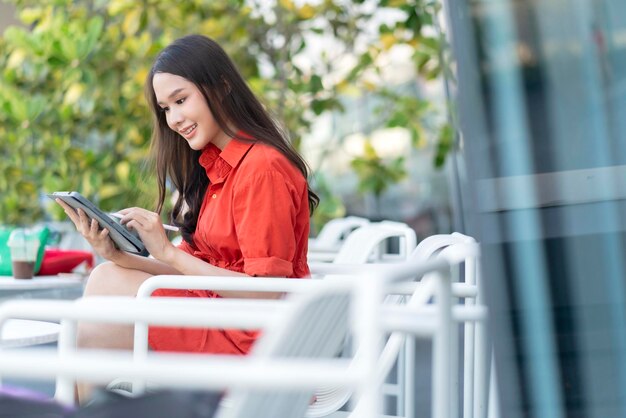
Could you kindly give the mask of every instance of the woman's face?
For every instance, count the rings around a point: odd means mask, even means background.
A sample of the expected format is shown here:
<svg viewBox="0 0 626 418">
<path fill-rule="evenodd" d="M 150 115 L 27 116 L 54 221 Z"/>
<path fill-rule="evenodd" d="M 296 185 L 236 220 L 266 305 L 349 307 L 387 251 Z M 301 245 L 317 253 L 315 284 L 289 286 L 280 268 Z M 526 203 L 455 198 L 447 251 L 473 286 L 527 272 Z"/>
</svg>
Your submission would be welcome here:
<svg viewBox="0 0 626 418">
<path fill-rule="evenodd" d="M 212 143 L 223 150 L 231 138 L 226 135 L 216 122 L 203 95 L 195 84 L 182 77 L 168 73 L 155 73 L 152 83 L 158 104 L 165 114 L 168 126 L 186 140 L 191 148 L 195 150 L 202 150 L 207 144 Z"/>
</svg>

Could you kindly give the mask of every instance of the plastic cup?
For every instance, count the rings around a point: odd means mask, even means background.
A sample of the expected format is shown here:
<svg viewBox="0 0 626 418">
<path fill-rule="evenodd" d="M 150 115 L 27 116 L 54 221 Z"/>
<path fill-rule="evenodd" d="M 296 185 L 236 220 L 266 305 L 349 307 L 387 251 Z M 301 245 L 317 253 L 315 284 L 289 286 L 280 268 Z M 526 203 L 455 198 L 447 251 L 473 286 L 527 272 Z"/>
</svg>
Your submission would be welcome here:
<svg viewBox="0 0 626 418">
<path fill-rule="evenodd" d="M 10 250 L 12 265 L 13 277 L 17 279 L 31 279 L 34 274 L 34 267 L 36 262 L 40 243 L 37 234 L 28 229 L 22 228 L 17 228 L 10 233 L 7 244 Z"/>
</svg>

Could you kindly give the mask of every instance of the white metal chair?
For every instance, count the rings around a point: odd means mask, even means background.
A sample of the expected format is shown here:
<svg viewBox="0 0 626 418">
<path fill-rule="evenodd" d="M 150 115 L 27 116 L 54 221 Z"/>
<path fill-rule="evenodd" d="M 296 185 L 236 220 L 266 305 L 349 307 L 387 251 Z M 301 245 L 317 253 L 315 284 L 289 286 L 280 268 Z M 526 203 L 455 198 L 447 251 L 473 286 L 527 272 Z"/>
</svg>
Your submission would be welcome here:
<svg viewBox="0 0 626 418">
<path fill-rule="evenodd" d="M 178 278 L 180 285 L 189 289 L 202 281 L 207 288 L 213 289 L 277 291 L 304 292 L 310 291 L 320 284 L 320 281 L 302 280 L 268 279 L 248 279 L 243 282 L 229 278 L 223 280 L 219 278 L 202 278 L 183 276 Z M 416 257 L 408 263 L 360 266 L 340 264 L 319 266 L 336 273 L 344 273 L 348 272 L 359 273 L 379 273 L 384 275 L 393 272 L 395 268 L 405 269 L 409 266 L 414 266 L 413 276 L 417 275 L 416 262 L 421 263 L 420 257 Z M 385 376 L 391 366 L 401 345 L 401 335 L 395 333 L 385 346 L 385 350 L 378 361 L 378 376 Z M 446 243 L 459 243 L 459 239 L 454 240 L 447 236 L 436 236 L 419 244 L 421 251 L 425 251 L 430 254 L 434 253 L 446 246 Z M 417 306 L 425 304 L 432 296 L 434 286 L 432 281 L 426 281 L 414 286 L 409 286 L 403 293 L 419 293 Z M 453 287 L 456 294 L 473 295 L 470 287 L 459 284 Z M 260 312 L 268 310 L 269 305 L 259 306 L 264 304 L 258 301 L 249 307 Z M 172 277 L 165 276 L 153 279 L 156 284 L 160 280 L 171 281 Z M 333 392 L 329 390 L 326 406 L 335 398 Z M 453 333 L 449 339 L 452 347 L 454 346 Z M 344 390 L 340 395 L 350 394 L 351 390 Z M 450 405 L 454 405 L 453 395 L 450 399 Z M 339 402 L 338 406 L 332 407 L 336 410 L 343 402 Z M 378 234 L 385 228 L 378 227 Z M 223 299 L 222 304 L 229 302 Z M 452 411 L 455 407 L 448 406 Z M 421 287 L 421 293 L 416 290 Z M 452 363 L 455 357 L 449 359 Z M 391 341 L 396 341 L 395 346 Z M 352 239 L 358 240 L 358 236 Z M 442 393 L 440 389 L 437 393 Z M 365 254 L 364 259 L 368 258 Z"/>
<path fill-rule="evenodd" d="M 401 237 L 401 255 L 407 254 L 414 245 L 415 233 L 402 224 L 384 222 L 357 229 L 349 236 L 332 264 L 314 264 L 311 269 L 313 273 L 332 275 L 358 272 L 364 273 L 373 268 L 378 268 L 381 272 L 393 266 L 387 264 L 356 266 L 372 260 L 372 255 L 384 240 L 391 237 Z M 425 262 L 439 252 L 447 248 L 447 255 L 451 257 L 452 245 L 455 250 L 454 258 L 465 261 L 465 284 L 454 284 L 455 294 L 464 297 L 468 300 L 477 294 L 474 269 L 478 250 L 477 245 L 471 237 L 456 233 L 451 235 L 437 235 L 426 239 L 410 254 L 412 261 Z M 403 333 L 396 333 L 387 341 L 380 363 L 379 376 L 387 376 L 399 354 L 411 363 L 405 368 L 407 374 L 397 387 L 388 391 L 395 393 L 398 398 L 398 410 L 408 417 L 413 415 L 411 397 L 405 394 L 412 393 L 413 369 L 411 361 L 414 351 L 411 340 L 407 343 L 410 349 L 406 358 L 401 350 L 405 340 Z M 307 416 L 312 417 L 326 416 L 338 410 L 349 399 L 351 391 L 343 387 L 327 387 L 316 391 L 316 402 L 310 406 Z M 139 296 L 149 296 L 155 289 L 163 287 L 212 289 L 215 283 L 211 278 L 200 278 L 180 276 L 165 276 L 148 280 L 139 292 Z M 265 283 L 251 290 L 255 290 L 270 285 L 276 291 L 298 292 L 309 290 L 301 281 L 288 281 Z M 426 304 L 431 296 L 433 283 L 426 283 L 421 291 L 415 286 L 407 293 L 412 296 L 409 303 L 417 306 Z M 147 328 L 137 327 L 136 354 L 142 357 L 147 353 Z M 470 356 L 474 356 L 473 341 L 466 338 L 465 350 Z M 387 303 L 399 303 L 398 297 L 387 297 Z M 452 398 L 452 409 L 456 411 L 456 401 Z M 470 367 L 470 362 L 465 362 L 465 368 Z M 472 322 L 468 321 L 468 327 L 473 327 Z M 380 261 L 380 253 L 376 259 Z"/>
<path fill-rule="evenodd" d="M 308 247 L 308 255 L 309 261 L 324 262 L 329 262 L 333 260 L 343 243 L 352 232 L 360 227 L 368 225 L 371 222 L 365 218 L 353 216 L 348 217 L 333 219 L 326 223 L 315 238 L 309 238 Z"/>
<path fill-rule="evenodd" d="M 343 240 L 356 228 L 369 224 L 370 222 L 367 218 L 352 216 L 333 219 L 327 222 L 322 228 L 316 237 L 309 239 L 309 249 L 315 251 L 329 251 L 333 252 L 339 249 Z"/>
<path fill-rule="evenodd" d="M 291 298 L 282 304 L 273 304 L 271 309 L 242 309 L 235 301 L 213 300 L 194 301 L 118 298 L 92 298 L 74 302 L 46 301 L 16 301 L 0 306 L 0 327 L 7 318 L 79 320 L 128 323 L 147 322 L 162 326 L 173 325 L 257 328 L 270 325 L 249 357 L 150 354 L 148 358 L 139 361 L 110 353 L 88 354 L 78 351 L 66 356 L 53 353 L 6 351 L 0 357 L 0 374 L 27 377 L 52 377 L 57 375 L 96 382 L 104 382 L 121 374 L 153 380 L 171 387 L 192 387 L 210 389 L 227 389 L 233 393 L 231 407 L 220 410 L 219 417 L 301 417 L 306 408 L 313 388 L 331 382 L 357 389 L 359 396 L 360 417 L 376 417 L 379 410 L 374 367 L 379 358 L 378 342 L 381 332 L 405 329 L 411 332 L 433 333 L 437 343 L 436 375 L 442 377 L 436 384 L 437 418 L 449 418 L 446 406 L 450 394 L 449 377 L 451 305 L 448 275 L 437 273 L 440 279 L 435 296 L 438 301 L 438 317 L 423 324 L 414 317 L 392 321 L 393 313 L 386 315 L 387 321 L 382 320 L 379 303 L 384 282 L 369 274 L 369 286 L 362 286 L 364 277 L 351 280 L 315 281 L 306 294 Z M 344 359 L 311 360 L 298 357 L 331 357 L 343 341 L 348 307 L 345 286 L 348 282 L 354 298 L 352 322 L 360 355 L 349 363 Z M 384 280 L 391 282 L 445 268 L 448 264 L 434 263 L 430 266 L 413 263 L 380 273 Z M 234 280 L 240 287 L 247 281 L 253 288 L 263 282 L 254 278 L 221 278 L 226 287 L 236 287 L 225 282 Z M 206 315 L 192 315 L 202 308 Z M 263 305 L 255 300 L 254 305 Z"/>
<path fill-rule="evenodd" d="M 452 266 L 462 263 L 464 268 L 462 276 L 460 270 L 454 274 L 455 280 L 452 286 L 454 296 L 464 298 L 466 306 L 470 309 L 475 306 L 478 310 L 483 310 L 481 293 L 477 284 L 479 251 L 478 245 L 474 238 L 458 233 L 431 236 L 425 239 L 413 250 L 405 264 L 415 262 L 424 262 L 435 257 L 450 258 L 457 261 Z M 470 318 L 464 321 L 465 333 L 463 348 L 464 356 L 464 417 L 484 417 L 486 401 L 488 364 L 484 361 L 487 351 L 485 343 L 484 320 L 478 321 Z M 414 392 L 414 363 L 415 343 L 413 339 L 406 340 L 404 333 L 395 333 L 390 336 L 384 347 L 379 367 L 380 379 L 384 379 L 392 368 L 396 360 L 400 362 L 398 369 L 406 371 L 404 375 L 399 374 L 397 384 L 383 386 L 384 394 L 395 395 L 397 400 L 396 409 L 399 416 L 411 417 L 415 415 L 412 396 Z M 428 280 L 421 283 L 415 283 L 398 290 L 399 294 L 408 295 L 408 299 L 403 299 L 394 294 L 386 297 L 386 303 L 392 305 L 404 304 L 409 309 L 426 305 L 434 288 L 434 282 Z M 312 270 L 318 273 L 345 273 L 377 268 L 393 268 L 393 266 L 366 265 L 361 266 L 334 264 L 318 264 Z M 456 396 L 451 396 L 452 414 L 456 414 L 458 400 Z M 452 378 L 455 387 L 459 387 L 458 372 Z M 452 359 L 452 370 L 458 370 L 455 355 Z M 455 333 L 451 342 L 454 348 L 458 345 Z M 338 407 L 328 402 L 328 410 Z M 337 397 L 331 402 L 341 402 L 341 398 Z M 459 282 L 461 275 L 464 280 Z"/>
<path fill-rule="evenodd" d="M 394 224 L 369 224 L 354 231 L 345 240 L 335 258 L 334 263 L 347 263 L 358 264 L 380 260 L 385 253 L 384 245 L 388 239 L 399 239 L 400 253 L 397 257 L 405 257 L 415 246 L 416 239 L 415 232 L 406 225 Z M 156 289 L 163 288 L 186 289 L 215 289 L 215 285 L 228 286 L 228 283 L 218 283 L 210 277 L 176 276 L 159 276 L 146 280 L 138 290 L 138 297 L 149 297 Z M 312 417 L 325 416 L 336 410 L 347 401 L 352 391 L 342 387 L 328 387 L 317 390 L 315 402 L 310 406 L 308 416 Z M 254 288 L 247 288 L 246 290 L 264 289 L 268 286 L 275 286 L 274 291 L 293 292 L 305 291 L 306 280 L 295 280 L 271 281 L 265 278 L 257 281 L 262 283 Z M 148 328 L 145 324 L 137 324 L 135 328 L 135 337 L 134 350 L 136 358 L 145 358 L 148 352 L 148 344 L 147 340 Z M 133 384 L 133 392 L 138 393 L 144 390 L 145 382 L 138 381 Z M 312 274 L 316 273 L 315 267 L 311 266 Z M 235 286 L 235 282 L 230 282 Z"/>
<path fill-rule="evenodd" d="M 370 262 L 381 262 L 386 260 L 390 255 L 387 249 L 389 245 L 389 240 L 398 239 L 398 253 L 391 257 L 391 261 L 402 261 L 411 253 L 416 246 L 417 242 L 415 231 L 405 224 L 395 223 L 382 223 L 372 223 L 355 229 L 342 243 L 332 262 L 336 264 L 358 264 Z M 320 267 L 318 263 L 313 262 L 309 264 L 314 275 L 316 268 Z"/>
<path fill-rule="evenodd" d="M 79 319 L 92 321 L 132 323 L 138 320 L 163 325 L 185 325 L 226 327 L 263 328 L 263 335 L 248 358 L 235 359 L 231 356 L 212 356 L 152 354 L 141 362 L 128 358 L 90 355 L 78 350 L 58 356 L 59 362 L 74 367 L 84 367 L 91 372 L 85 373 L 73 368 L 78 377 L 99 382 L 109 380 L 116 372 L 124 375 L 146 369 L 153 359 L 165 359 L 164 365 L 171 368 L 166 376 L 149 373 L 151 379 L 168 386 L 181 386 L 178 372 L 186 370 L 187 375 L 183 386 L 229 389 L 232 406 L 220 412 L 219 417 L 257 417 L 302 416 L 313 394 L 314 382 L 328 377 L 332 381 L 353 386 L 363 377 L 357 370 L 351 372 L 347 367 L 348 361 L 331 360 L 343 343 L 347 329 L 350 294 L 346 286 L 336 282 L 329 286 L 319 287 L 314 291 L 294 296 L 281 304 L 276 304 L 270 309 L 259 309 L 259 301 L 254 302 L 254 312 L 247 308 L 244 300 L 237 310 L 229 310 L 228 305 L 235 306 L 237 301 L 204 300 L 200 301 L 120 298 L 91 298 L 73 302 L 59 301 L 24 301 L 8 302 L 0 307 L 0 318 L 15 317 L 42 317 L 74 322 Z M 248 367 L 265 371 L 269 386 L 264 386 L 258 372 L 254 383 L 236 384 L 237 376 L 243 381 L 248 380 Z M 30 371 L 14 369 L 13 364 L 0 361 L 0 372 L 5 375 L 13 374 L 28 375 Z M 215 383 L 228 365 L 232 366 L 235 374 L 223 379 L 225 383 Z M 273 386 L 271 382 L 276 373 L 291 383 Z M 317 365 L 319 372 L 314 371 L 312 359 L 325 359 Z M 2 352 L 2 361 L 17 351 Z M 194 321 L 200 308 L 207 313 Z M 106 361 L 111 357 L 118 365 Z M 39 367 L 33 371 L 36 375 L 41 371 Z M 307 381 L 296 382 L 301 377 Z M 196 368 L 195 377 L 193 372 L 191 366 Z M 221 315 L 211 314 L 219 311 Z"/>
</svg>

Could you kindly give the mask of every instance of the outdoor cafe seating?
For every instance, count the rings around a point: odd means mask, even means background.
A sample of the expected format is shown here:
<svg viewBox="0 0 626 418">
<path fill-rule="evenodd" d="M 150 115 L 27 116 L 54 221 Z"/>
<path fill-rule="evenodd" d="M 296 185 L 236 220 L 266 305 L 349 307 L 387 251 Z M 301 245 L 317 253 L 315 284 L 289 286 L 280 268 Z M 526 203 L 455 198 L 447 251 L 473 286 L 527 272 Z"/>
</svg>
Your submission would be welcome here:
<svg viewBox="0 0 626 418">
<path fill-rule="evenodd" d="M 313 276 L 324 280 L 244 279 L 179 276 L 158 276 L 147 281 L 136 300 L 93 298 L 74 301 L 15 301 L 0 305 L 0 327 L 8 319 L 31 319 L 60 321 L 63 329 L 58 351 L 41 354 L 43 358 L 55 357 L 51 364 L 34 373 L 17 371 L 16 363 L 0 360 L 0 376 L 30 375 L 39 378 L 57 378 L 57 401 L 73 405 L 73 385 L 76 379 L 104 383 L 123 376 L 133 383 L 134 396 L 140 396 L 148 383 L 148 389 L 174 387 L 217 389 L 229 388 L 229 393 L 247 393 L 241 401 L 235 396 L 222 401 L 220 416 L 260 416 L 249 413 L 256 407 L 241 406 L 240 415 L 232 415 L 232 406 L 247 405 L 246 396 L 256 393 L 259 402 L 285 398 L 280 391 L 307 386 L 300 395 L 304 405 L 283 416 L 325 416 L 360 415 L 368 405 L 376 405 L 377 416 L 382 415 L 381 393 L 395 394 L 394 416 L 415 417 L 412 400 L 414 366 L 412 362 L 414 337 L 433 339 L 433 358 L 432 417 L 460 416 L 459 390 L 463 390 L 462 417 L 487 417 L 487 398 L 489 390 L 489 353 L 484 326 L 486 316 L 477 281 L 478 245 L 469 237 L 459 234 L 432 236 L 415 247 L 415 237 L 398 226 L 377 223 L 356 229 L 347 236 L 333 263 L 312 263 Z M 341 341 L 323 355 L 345 368 L 345 372 L 323 376 L 326 369 L 312 366 L 308 357 L 300 363 L 299 384 L 296 375 L 275 380 L 277 393 L 255 392 L 255 369 L 245 365 L 248 359 L 226 360 L 212 356 L 202 359 L 192 355 L 173 357 L 148 352 L 145 336 L 148 324 L 200 326 L 273 328 L 277 319 L 285 310 L 299 304 L 292 302 L 327 289 L 347 291 L 352 304 L 348 315 L 352 318 L 341 332 Z M 91 353 L 76 349 L 74 344 L 75 326 L 77 320 L 87 320 L 136 323 L 135 353 L 131 356 L 118 356 L 114 353 Z M 143 297 L 163 286 L 181 286 L 185 288 L 238 289 L 287 292 L 288 297 L 280 301 L 195 301 L 192 306 L 186 301 L 158 301 Z M 390 239 L 400 240 L 405 260 L 380 263 L 384 257 L 385 241 Z M 222 376 L 222 365 L 251 370 L 239 380 Z M 17 350 L 5 350 L 1 357 L 20 361 L 40 355 Z M 359 292 L 371 293 L 367 311 L 354 312 L 356 301 L 363 297 Z M 441 273 L 441 264 L 435 264 L 434 273 L 421 278 L 421 273 L 434 259 L 446 264 L 446 274 Z M 196 378 L 185 375 L 188 365 L 190 374 L 195 363 L 206 372 Z M 350 373 L 357 366 L 370 371 L 350 382 Z M 313 318 L 333 322 L 341 316 L 325 317 L 317 311 Z M 388 376 L 395 363 L 399 370 L 395 383 Z M 458 324 L 464 324 L 464 341 L 458 342 Z M 312 349 L 306 337 L 299 350 Z M 198 309 L 206 310 L 207 315 L 195 320 Z M 459 349 L 463 351 L 462 373 L 458 359 Z M 108 365 L 106 371 L 99 369 L 100 359 Z M 167 369 L 178 376 L 167 380 Z M 246 315 L 254 318 L 250 324 L 243 319 Z M 277 364 L 277 370 L 288 370 L 286 366 Z M 465 300 L 463 305 L 456 304 L 459 297 Z M 447 292 L 439 281 L 447 282 Z M 361 364 L 363 355 L 370 360 Z M 340 374 L 346 379 L 334 380 Z M 344 308 L 349 304 L 343 299 Z"/>
</svg>

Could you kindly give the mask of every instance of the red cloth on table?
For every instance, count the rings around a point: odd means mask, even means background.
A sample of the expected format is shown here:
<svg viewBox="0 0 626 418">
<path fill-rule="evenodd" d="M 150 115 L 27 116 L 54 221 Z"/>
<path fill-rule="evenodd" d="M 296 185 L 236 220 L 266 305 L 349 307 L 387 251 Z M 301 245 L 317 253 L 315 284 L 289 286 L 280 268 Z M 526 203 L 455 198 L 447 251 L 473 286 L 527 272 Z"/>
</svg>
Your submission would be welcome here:
<svg viewBox="0 0 626 418">
<path fill-rule="evenodd" d="M 92 253 L 87 251 L 71 250 L 49 249 L 45 249 L 40 269 L 37 275 L 55 275 L 61 273 L 69 273 L 76 267 L 85 261 L 89 269 L 93 268 L 94 261 L 94 257 Z"/>
</svg>

